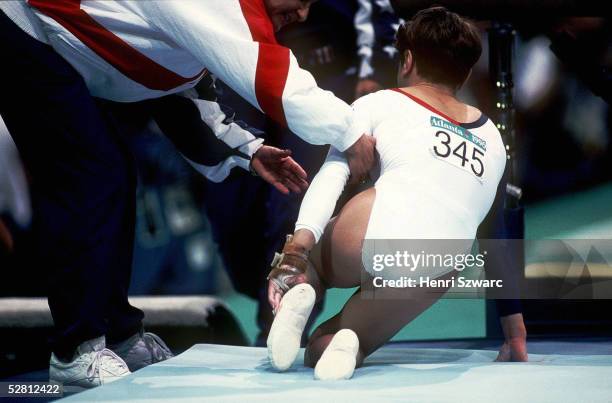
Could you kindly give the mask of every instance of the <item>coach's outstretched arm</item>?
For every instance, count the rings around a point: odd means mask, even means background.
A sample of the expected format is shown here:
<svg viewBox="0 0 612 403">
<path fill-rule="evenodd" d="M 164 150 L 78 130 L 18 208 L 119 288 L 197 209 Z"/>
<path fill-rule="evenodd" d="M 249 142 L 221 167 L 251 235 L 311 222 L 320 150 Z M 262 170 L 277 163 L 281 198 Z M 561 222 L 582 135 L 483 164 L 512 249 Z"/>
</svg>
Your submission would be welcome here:
<svg viewBox="0 0 612 403">
<path fill-rule="evenodd" d="M 190 98 L 180 95 L 172 95 L 145 102 L 160 129 L 169 138 L 186 161 L 197 171 L 213 182 L 223 182 L 235 166 L 255 173 L 282 193 L 287 195 L 291 192 L 300 193 L 308 188 L 307 175 L 300 165 L 290 157 L 291 151 L 263 145 L 264 139 L 255 137 L 252 133 L 229 120 L 216 102 Z"/>
<path fill-rule="evenodd" d="M 311 144 L 331 144 L 338 150 L 346 152 L 354 181 L 364 178 L 374 161 L 374 140 L 349 129 L 353 121 L 351 107 L 330 92 L 320 89 L 310 73 L 300 68 L 292 52 L 276 42 L 274 27 L 268 15 L 263 1 L 215 0 L 204 2 L 197 0 L 168 0 L 149 2 L 133 2 L 133 7 L 142 8 L 142 13 L 181 46 L 189 50 L 214 74 L 249 102 Z"/>
</svg>

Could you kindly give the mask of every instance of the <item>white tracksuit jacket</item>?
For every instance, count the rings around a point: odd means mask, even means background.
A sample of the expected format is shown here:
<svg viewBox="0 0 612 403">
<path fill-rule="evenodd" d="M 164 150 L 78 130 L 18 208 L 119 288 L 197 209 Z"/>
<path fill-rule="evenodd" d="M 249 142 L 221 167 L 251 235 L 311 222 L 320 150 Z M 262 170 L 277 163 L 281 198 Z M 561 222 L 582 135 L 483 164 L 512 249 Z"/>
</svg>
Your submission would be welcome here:
<svg viewBox="0 0 612 403">
<path fill-rule="evenodd" d="M 39 38 L 51 44 L 83 77 L 92 95 L 119 102 L 134 102 L 180 92 L 193 87 L 208 70 L 256 107 L 311 144 L 330 144 L 342 151 L 352 145 L 359 137 L 350 129 L 352 109 L 330 92 L 320 89 L 310 73 L 300 68 L 291 51 L 277 43 L 272 24 L 261 0 L 10 0 L 1 2 L 0 8 L 28 33 L 44 32 L 45 38 Z M 24 25 L 21 15 L 32 11 L 37 16 Z M 16 7 L 27 8 L 26 3 L 30 6 L 28 10 L 15 12 Z"/>
</svg>

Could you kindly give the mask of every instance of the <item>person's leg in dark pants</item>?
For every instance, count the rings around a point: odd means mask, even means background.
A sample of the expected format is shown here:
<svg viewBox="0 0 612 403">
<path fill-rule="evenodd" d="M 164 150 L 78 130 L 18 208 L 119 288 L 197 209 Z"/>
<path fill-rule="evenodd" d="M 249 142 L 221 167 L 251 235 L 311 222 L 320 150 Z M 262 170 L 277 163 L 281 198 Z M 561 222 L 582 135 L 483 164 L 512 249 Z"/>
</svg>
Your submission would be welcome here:
<svg viewBox="0 0 612 403">
<path fill-rule="evenodd" d="M 108 322 L 106 337 L 107 344 L 115 344 L 121 342 L 138 333 L 142 325 L 143 315 L 142 311 L 130 305 L 128 299 L 128 293 L 132 272 L 136 219 L 135 211 L 136 207 L 137 168 L 129 141 L 147 128 L 150 116 L 147 112 L 146 106 L 138 104 L 121 104 L 97 100 L 97 104 L 109 128 L 109 132 L 120 134 L 116 138 L 119 147 L 124 156 L 127 187 L 131 190 L 124 195 L 127 208 L 123 210 L 123 230 L 118 236 L 117 248 L 119 252 L 116 266 L 122 269 L 109 271 L 109 275 L 112 275 L 113 286 L 110 291 L 109 304 L 106 317 Z"/>
<path fill-rule="evenodd" d="M 134 198 L 133 170 L 128 156 L 115 130 L 102 115 L 78 73 L 49 47 L 29 37 L 0 12 L 0 51 L 3 56 L 3 74 L 0 82 L 3 92 L 0 98 L 0 111 L 17 145 L 32 180 L 33 228 L 35 235 L 35 250 L 49 277 L 49 302 L 56 329 L 53 351 L 61 357 L 69 358 L 79 344 L 107 333 L 109 312 L 115 308 L 110 303 L 114 293 L 127 305 L 124 291 L 128 286 L 133 242 Z M 142 312 L 130 308 L 133 314 L 128 323 L 122 324 L 124 334 L 137 332 L 141 326 Z"/>
<path fill-rule="evenodd" d="M 265 260 L 265 240 L 263 236 L 264 229 L 265 199 L 268 191 L 267 184 L 245 172 L 235 169 L 223 183 L 206 183 L 205 207 L 212 227 L 214 239 L 218 243 L 221 256 L 228 274 L 236 291 L 257 300 L 259 289 L 263 289 L 265 284 Z"/>
</svg>

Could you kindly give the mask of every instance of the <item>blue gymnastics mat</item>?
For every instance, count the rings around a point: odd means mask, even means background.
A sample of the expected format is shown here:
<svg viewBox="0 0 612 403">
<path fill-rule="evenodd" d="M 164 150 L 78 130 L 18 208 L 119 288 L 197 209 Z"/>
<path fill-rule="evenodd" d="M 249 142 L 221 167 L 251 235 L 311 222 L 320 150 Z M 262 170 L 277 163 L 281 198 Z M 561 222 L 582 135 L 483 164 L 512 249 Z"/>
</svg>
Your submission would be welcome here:
<svg viewBox="0 0 612 403">
<path fill-rule="evenodd" d="M 440 402 L 608 402 L 612 401 L 612 355 L 554 355 L 530 354 L 530 363 L 495 363 L 496 352 L 483 350 L 415 348 L 392 345 L 386 346 L 370 357 L 362 368 L 356 370 L 353 379 L 347 381 L 329 382 L 314 381 L 312 369 L 303 367 L 301 357 L 287 373 L 277 373 L 272 370 L 266 358 L 266 349 L 261 348 L 198 344 L 171 360 L 150 366 L 114 383 L 68 397 L 67 402 L 95 402 L 99 401 L 126 402 L 272 402 L 395 402 L 399 401 Z"/>
</svg>

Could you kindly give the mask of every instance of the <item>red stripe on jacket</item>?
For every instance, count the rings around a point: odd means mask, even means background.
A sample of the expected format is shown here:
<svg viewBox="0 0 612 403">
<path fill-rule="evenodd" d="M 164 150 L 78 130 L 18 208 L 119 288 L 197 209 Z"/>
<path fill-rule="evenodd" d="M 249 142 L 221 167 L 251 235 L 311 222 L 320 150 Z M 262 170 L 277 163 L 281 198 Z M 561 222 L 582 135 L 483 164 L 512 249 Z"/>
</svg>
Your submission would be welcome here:
<svg viewBox="0 0 612 403">
<path fill-rule="evenodd" d="M 130 79 L 152 90 L 168 91 L 174 89 L 197 79 L 203 75 L 205 70 L 192 77 L 183 77 L 159 64 L 139 52 L 119 37 L 100 24 L 80 8 L 81 0 L 29 0 L 29 4 L 54 20 L 71 33 L 100 57 Z"/>
<path fill-rule="evenodd" d="M 287 126 L 286 119 L 282 102 L 282 98 L 289 71 L 289 64 L 290 56 L 289 49 L 278 45 L 272 23 L 266 11 L 263 0 L 240 0 L 241 9 L 249 27 L 253 40 L 259 42 L 259 49 L 255 82 L 255 90 L 258 103 L 264 112 L 280 124 Z"/>
</svg>

